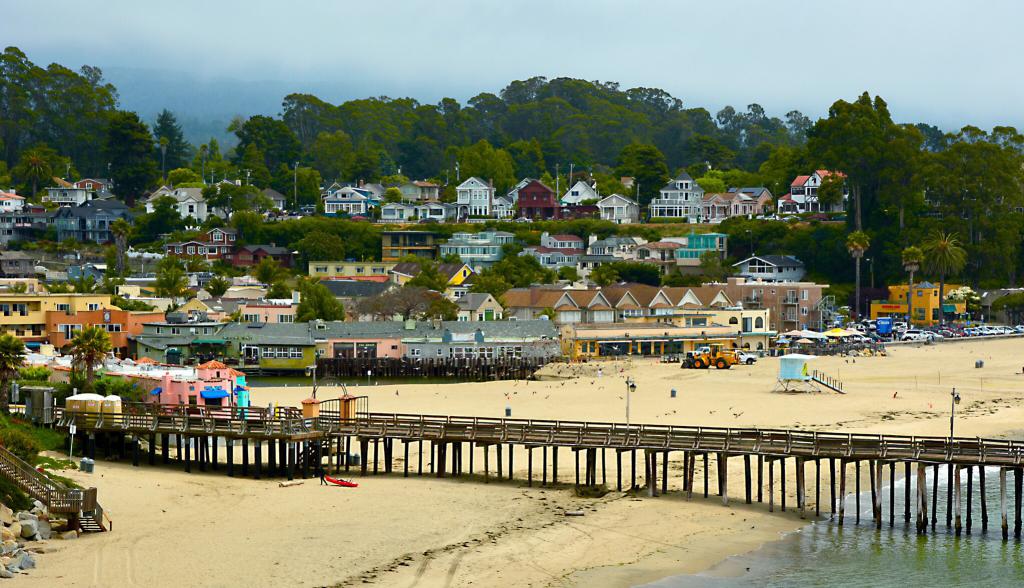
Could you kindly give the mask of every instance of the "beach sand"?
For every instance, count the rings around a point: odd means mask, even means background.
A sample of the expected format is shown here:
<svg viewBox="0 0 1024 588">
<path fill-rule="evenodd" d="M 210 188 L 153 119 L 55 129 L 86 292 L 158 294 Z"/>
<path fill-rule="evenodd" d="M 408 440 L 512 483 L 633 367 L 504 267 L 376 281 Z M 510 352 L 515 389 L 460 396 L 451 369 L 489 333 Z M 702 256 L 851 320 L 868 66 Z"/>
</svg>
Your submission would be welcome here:
<svg viewBox="0 0 1024 588">
<path fill-rule="evenodd" d="M 402 478 L 402 444 L 396 444 L 397 475 L 360 477 L 352 470 L 359 489 L 321 488 L 315 478 L 291 488 L 278 488 L 277 481 L 229 478 L 222 472 L 185 474 L 173 466 L 144 466 L 98 461 L 95 474 L 70 473 L 71 477 L 99 489 L 99 499 L 114 521 L 114 531 L 51 544 L 57 551 L 39 556 L 39 567 L 18 583 L 43 586 L 267 586 L 271 585 L 490 586 L 633 586 L 668 576 L 701 571 L 734 554 L 747 552 L 805 524 L 794 511 L 768 513 L 765 504 L 743 505 L 742 459 L 730 460 L 730 506 L 722 506 L 711 475 L 711 497 L 702 498 L 702 469 L 699 459 L 692 501 L 678 492 L 682 478 L 681 455 L 670 461 L 669 495 L 652 499 L 612 491 L 601 498 L 577 498 L 570 485 L 556 490 L 525 485 L 526 452 L 516 450 L 515 481 L 485 484 L 479 479 Z M 633 423 L 782 428 L 852 432 L 949 435 L 950 390 L 955 386 L 964 400 L 957 408 L 957 436 L 1002 436 L 1020 431 L 1024 422 L 1024 340 L 1007 339 L 891 347 L 889 357 L 816 359 L 813 367 L 843 381 L 847 393 L 773 394 L 778 364 L 773 358 L 725 371 L 680 370 L 678 365 L 640 359 L 559 367 L 569 379 L 461 384 L 359 386 L 350 392 L 368 395 L 371 411 L 501 417 L 508 405 L 514 418 L 625 421 L 625 377 L 637 379 L 630 410 Z M 310 394 L 308 388 L 253 388 L 253 404 L 295 404 Z M 574 482 L 573 452 L 561 449 L 559 482 Z M 789 469 L 788 500 L 795 506 L 794 468 Z M 608 452 L 609 486 L 615 487 L 614 453 Z M 319 398 L 335 397 L 338 390 L 320 387 Z M 564 510 L 584 510 L 584 517 L 564 517 Z M 484 461 L 478 448 L 474 457 L 478 470 Z M 539 470 L 540 452 L 535 449 L 534 464 Z M 415 444 L 409 460 L 416 468 Z M 628 481 L 628 453 L 623 463 Z"/>
</svg>

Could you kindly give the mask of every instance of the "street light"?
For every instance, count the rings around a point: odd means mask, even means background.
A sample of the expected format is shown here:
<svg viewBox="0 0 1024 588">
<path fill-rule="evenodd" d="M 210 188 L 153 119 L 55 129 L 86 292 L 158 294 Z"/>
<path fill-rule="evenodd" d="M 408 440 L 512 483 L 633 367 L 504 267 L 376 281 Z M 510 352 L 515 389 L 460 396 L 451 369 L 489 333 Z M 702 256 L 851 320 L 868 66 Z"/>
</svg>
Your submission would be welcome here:
<svg viewBox="0 0 1024 588">
<path fill-rule="evenodd" d="M 631 376 L 626 378 L 626 388 L 627 392 L 626 397 L 626 423 L 628 427 L 630 423 L 630 405 L 631 393 L 635 391 L 637 386 L 633 378 Z"/>
<path fill-rule="evenodd" d="M 955 406 L 960 403 L 961 397 L 954 387 L 951 392 L 951 404 L 950 427 L 950 442 L 952 443 L 954 435 L 954 424 Z"/>
<path fill-rule="evenodd" d="M 316 363 L 313 364 L 305 368 L 305 372 L 307 376 L 312 376 L 313 381 L 312 394 L 312 398 L 316 399 L 318 384 L 316 372 L 317 372 L 317 367 Z"/>
</svg>

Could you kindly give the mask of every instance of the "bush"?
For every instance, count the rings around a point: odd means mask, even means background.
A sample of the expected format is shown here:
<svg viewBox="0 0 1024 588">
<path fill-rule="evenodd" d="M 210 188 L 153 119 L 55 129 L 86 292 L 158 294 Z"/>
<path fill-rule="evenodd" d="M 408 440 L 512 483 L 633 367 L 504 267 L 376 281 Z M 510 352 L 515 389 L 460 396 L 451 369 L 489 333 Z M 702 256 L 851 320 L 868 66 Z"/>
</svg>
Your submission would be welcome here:
<svg viewBox="0 0 1024 588">
<path fill-rule="evenodd" d="M 32 366 L 28 367 L 19 368 L 19 373 L 18 380 L 21 382 L 48 382 L 52 373 L 51 370 L 43 366 Z"/>
<path fill-rule="evenodd" d="M 0 477 L 0 503 L 15 511 L 31 510 L 33 504 L 32 500 L 18 487 L 11 481 L 6 478 Z"/>
<path fill-rule="evenodd" d="M 30 434 L 18 428 L 8 426 L 0 430 L 0 444 L 26 462 L 32 463 L 40 450 L 40 445 Z"/>
</svg>

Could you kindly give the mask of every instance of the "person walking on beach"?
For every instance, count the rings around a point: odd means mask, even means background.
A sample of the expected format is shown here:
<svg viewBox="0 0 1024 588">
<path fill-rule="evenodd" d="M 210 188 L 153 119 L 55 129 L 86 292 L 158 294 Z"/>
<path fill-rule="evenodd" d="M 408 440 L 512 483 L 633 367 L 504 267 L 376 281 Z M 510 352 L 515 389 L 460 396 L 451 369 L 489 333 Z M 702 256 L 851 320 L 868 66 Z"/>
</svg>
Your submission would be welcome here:
<svg viewBox="0 0 1024 588">
<path fill-rule="evenodd" d="M 325 470 L 322 465 L 318 463 L 316 472 L 320 480 L 320 485 L 328 485 L 325 478 L 326 474 Z"/>
</svg>

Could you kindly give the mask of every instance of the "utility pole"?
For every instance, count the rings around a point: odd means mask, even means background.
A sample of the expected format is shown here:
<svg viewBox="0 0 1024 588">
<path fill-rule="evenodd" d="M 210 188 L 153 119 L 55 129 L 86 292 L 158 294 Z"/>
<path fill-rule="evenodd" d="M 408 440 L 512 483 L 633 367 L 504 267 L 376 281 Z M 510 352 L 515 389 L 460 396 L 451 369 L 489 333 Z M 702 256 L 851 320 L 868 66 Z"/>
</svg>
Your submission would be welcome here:
<svg viewBox="0 0 1024 588">
<path fill-rule="evenodd" d="M 457 183 L 461 183 L 460 169 L 460 165 L 458 161 L 456 161 L 455 165 L 456 175 L 456 179 Z"/>
<path fill-rule="evenodd" d="M 556 174 L 555 173 L 556 185 L 556 195 L 560 195 L 559 172 L 559 168 L 560 164 L 556 162 L 555 166 Z"/>
<path fill-rule="evenodd" d="M 567 178 L 567 189 L 571 189 L 572 185 L 573 185 L 573 180 L 572 180 L 574 169 L 574 163 L 570 163 L 570 169 L 569 174 Z"/>
</svg>

